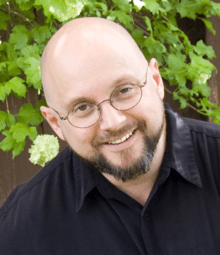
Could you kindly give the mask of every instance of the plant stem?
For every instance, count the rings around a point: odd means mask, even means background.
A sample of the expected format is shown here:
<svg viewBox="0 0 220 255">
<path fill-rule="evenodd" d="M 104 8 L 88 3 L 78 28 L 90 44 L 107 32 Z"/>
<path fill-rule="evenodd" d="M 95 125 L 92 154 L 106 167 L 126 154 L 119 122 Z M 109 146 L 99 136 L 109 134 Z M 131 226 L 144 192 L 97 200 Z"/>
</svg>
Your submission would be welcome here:
<svg viewBox="0 0 220 255">
<path fill-rule="evenodd" d="M 208 116 L 206 114 L 201 112 L 200 110 L 196 108 L 188 102 L 187 101 L 187 105 L 195 111 L 203 115 Z M 172 95 L 174 94 L 170 91 L 170 90 L 165 87 L 166 88 L 164 88 L 166 92 Z"/>
</svg>

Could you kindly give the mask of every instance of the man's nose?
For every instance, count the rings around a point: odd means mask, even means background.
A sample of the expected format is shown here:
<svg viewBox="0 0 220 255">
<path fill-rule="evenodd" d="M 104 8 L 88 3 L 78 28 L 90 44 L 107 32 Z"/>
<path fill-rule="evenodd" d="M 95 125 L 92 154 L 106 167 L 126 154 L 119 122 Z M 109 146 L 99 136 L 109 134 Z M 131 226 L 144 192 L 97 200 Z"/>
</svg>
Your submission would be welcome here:
<svg viewBox="0 0 220 255">
<path fill-rule="evenodd" d="M 110 102 L 106 100 L 101 106 L 101 114 L 99 122 L 100 129 L 103 130 L 117 130 L 124 126 L 124 122 L 125 123 L 127 118 L 123 111 L 118 110 L 113 107 L 110 103 Z"/>
</svg>

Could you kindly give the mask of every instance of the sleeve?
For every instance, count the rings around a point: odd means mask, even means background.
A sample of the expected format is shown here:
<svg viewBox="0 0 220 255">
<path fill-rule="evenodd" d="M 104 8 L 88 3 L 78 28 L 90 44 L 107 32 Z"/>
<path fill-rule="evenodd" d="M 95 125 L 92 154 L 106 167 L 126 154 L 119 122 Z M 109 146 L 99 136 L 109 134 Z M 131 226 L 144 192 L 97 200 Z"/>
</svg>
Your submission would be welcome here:
<svg viewBox="0 0 220 255">
<path fill-rule="evenodd" d="M 13 250 L 13 246 L 11 242 L 10 237 L 8 230 L 8 221 L 6 217 L 6 215 L 2 209 L 0 209 L 0 254 L 5 255 L 15 255 L 15 252 Z"/>
</svg>

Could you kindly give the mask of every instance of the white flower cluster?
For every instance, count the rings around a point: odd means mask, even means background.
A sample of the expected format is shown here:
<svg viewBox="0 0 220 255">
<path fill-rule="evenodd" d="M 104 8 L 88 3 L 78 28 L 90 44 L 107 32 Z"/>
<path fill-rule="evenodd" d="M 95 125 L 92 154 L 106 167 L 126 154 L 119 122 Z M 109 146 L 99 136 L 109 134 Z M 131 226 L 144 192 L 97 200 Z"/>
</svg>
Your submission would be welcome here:
<svg viewBox="0 0 220 255">
<path fill-rule="evenodd" d="M 56 137 L 52 135 L 38 135 L 38 136 L 34 141 L 32 146 L 29 150 L 29 152 L 31 155 L 29 159 L 33 164 L 38 164 L 42 166 L 42 167 L 49 161 L 56 157 L 59 151 L 59 143 L 57 137 Z"/>
<path fill-rule="evenodd" d="M 199 80 L 198 78 L 198 83 L 201 84 L 205 84 L 210 77 L 212 76 L 204 73 L 201 73 L 200 76 Z"/>
</svg>

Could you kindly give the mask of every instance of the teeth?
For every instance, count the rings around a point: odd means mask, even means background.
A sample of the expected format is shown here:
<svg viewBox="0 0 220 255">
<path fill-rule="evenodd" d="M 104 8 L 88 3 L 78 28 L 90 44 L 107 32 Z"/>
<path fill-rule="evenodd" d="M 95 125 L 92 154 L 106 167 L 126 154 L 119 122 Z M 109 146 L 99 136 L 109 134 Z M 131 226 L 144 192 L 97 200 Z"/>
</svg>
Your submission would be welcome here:
<svg viewBox="0 0 220 255">
<path fill-rule="evenodd" d="M 120 139 L 113 141 L 112 141 L 107 144 L 119 144 L 123 142 L 129 138 L 133 133 L 134 132 L 130 132 L 130 133 L 126 135 Z"/>
</svg>

